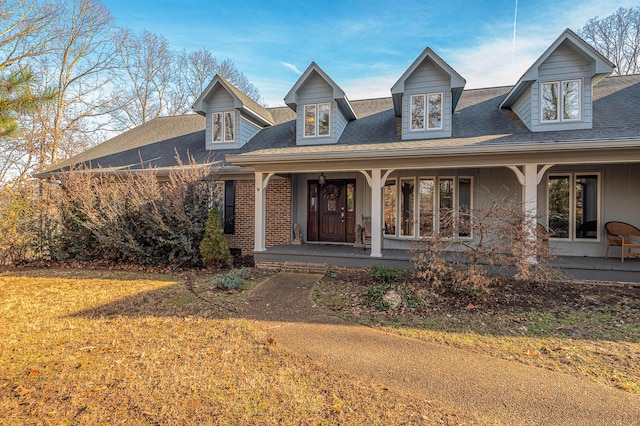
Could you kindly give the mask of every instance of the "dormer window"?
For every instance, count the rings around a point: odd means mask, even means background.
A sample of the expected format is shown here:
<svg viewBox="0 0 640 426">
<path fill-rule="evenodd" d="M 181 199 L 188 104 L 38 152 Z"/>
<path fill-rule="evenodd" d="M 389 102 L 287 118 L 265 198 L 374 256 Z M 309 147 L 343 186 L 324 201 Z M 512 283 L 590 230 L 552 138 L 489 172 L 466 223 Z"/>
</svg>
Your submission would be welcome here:
<svg viewBox="0 0 640 426">
<path fill-rule="evenodd" d="M 315 137 L 330 136 L 330 103 L 319 103 L 317 104 L 308 104 L 304 105 L 304 118 L 305 122 L 304 127 L 304 137 Z"/>
<path fill-rule="evenodd" d="M 235 138 L 235 115 L 233 111 L 226 112 L 212 113 L 213 142 L 234 142 Z"/>
<path fill-rule="evenodd" d="M 552 122 L 580 120 L 581 115 L 580 84 L 580 80 L 568 80 L 566 81 L 545 82 L 541 83 L 542 103 L 541 101 L 542 113 L 542 122 Z"/>
<path fill-rule="evenodd" d="M 442 129 L 443 93 L 429 93 L 421 94 L 411 95 L 411 108 L 410 112 L 411 122 L 410 129 L 411 131 L 438 130 Z"/>
</svg>

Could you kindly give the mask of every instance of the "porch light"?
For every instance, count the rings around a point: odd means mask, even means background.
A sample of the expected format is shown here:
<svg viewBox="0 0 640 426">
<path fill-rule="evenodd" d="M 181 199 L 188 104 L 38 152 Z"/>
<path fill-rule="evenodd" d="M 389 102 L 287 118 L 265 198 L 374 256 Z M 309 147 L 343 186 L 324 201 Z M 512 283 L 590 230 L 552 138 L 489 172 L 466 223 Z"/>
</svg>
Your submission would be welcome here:
<svg viewBox="0 0 640 426">
<path fill-rule="evenodd" d="M 323 172 L 319 176 L 318 180 L 320 185 L 324 185 L 326 181 L 326 178 Z"/>
</svg>

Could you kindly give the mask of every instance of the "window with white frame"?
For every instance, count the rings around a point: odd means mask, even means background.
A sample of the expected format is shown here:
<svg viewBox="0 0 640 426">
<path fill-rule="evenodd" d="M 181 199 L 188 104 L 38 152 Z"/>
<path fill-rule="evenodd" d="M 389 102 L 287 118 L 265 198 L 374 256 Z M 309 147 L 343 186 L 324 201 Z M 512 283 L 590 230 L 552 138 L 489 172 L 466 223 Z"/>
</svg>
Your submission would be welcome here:
<svg viewBox="0 0 640 426">
<path fill-rule="evenodd" d="M 317 104 L 310 104 L 304 105 L 304 137 L 313 137 L 330 136 L 330 103 L 319 103 Z"/>
<path fill-rule="evenodd" d="M 410 102 L 410 131 L 417 131 L 442 129 L 443 93 L 429 93 L 421 94 L 411 95 Z"/>
<path fill-rule="evenodd" d="M 541 94 L 542 122 L 553 122 L 579 120 L 581 116 L 580 80 L 569 80 L 565 81 L 545 82 L 541 83 Z"/>
<path fill-rule="evenodd" d="M 553 238 L 572 240 L 600 240 L 600 173 L 567 173 L 565 174 L 553 174 L 548 177 L 547 190 L 547 198 L 549 227 Z"/>
<path fill-rule="evenodd" d="M 213 142 L 234 142 L 235 138 L 235 115 L 233 111 L 223 112 L 212 113 L 212 126 Z"/>
<path fill-rule="evenodd" d="M 385 235 L 403 237 L 431 237 L 437 232 L 452 237 L 471 238 L 472 177 L 403 177 L 398 179 L 388 179 L 383 190 L 383 198 Z"/>
</svg>

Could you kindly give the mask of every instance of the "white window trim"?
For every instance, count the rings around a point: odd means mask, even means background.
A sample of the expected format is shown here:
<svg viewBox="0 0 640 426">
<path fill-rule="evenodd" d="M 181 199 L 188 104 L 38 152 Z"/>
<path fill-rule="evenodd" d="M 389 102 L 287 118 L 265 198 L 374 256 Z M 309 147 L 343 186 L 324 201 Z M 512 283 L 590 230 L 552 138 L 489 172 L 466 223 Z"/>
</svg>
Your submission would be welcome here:
<svg viewBox="0 0 640 426">
<path fill-rule="evenodd" d="M 454 213 L 457 217 L 459 213 L 459 201 L 458 197 L 459 187 L 459 179 L 469 179 L 471 186 L 470 202 L 471 206 L 471 212 L 473 212 L 475 199 L 474 190 L 474 176 L 464 176 L 408 176 L 404 177 L 400 176 L 387 179 L 387 183 L 391 181 L 395 182 L 396 207 L 395 230 L 395 234 L 384 234 L 384 238 L 403 240 L 413 240 L 432 239 L 434 236 L 421 236 L 419 224 L 420 214 L 419 191 L 417 185 L 421 179 L 432 179 L 434 183 L 433 228 L 434 235 L 440 231 L 440 180 L 445 179 L 453 179 L 453 205 Z M 401 235 L 401 182 L 404 180 L 412 180 L 414 184 L 414 236 L 409 236 Z M 471 231 L 469 236 L 458 236 L 457 224 L 454 224 L 454 234 L 453 239 L 468 241 L 474 240 L 473 225 L 471 227 Z M 473 224 L 473 214 L 471 220 Z"/>
<path fill-rule="evenodd" d="M 236 120 L 235 111 L 225 111 L 221 112 L 211 112 L 211 140 L 213 144 L 230 143 L 235 142 L 236 128 Z M 215 135 L 214 126 L 214 116 L 217 114 L 222 114 L 222 119 L 221 121 L 222 125 L 221 134 L 223 139 L 219 141 L 214 140 Z M 233 118 L 233 129 L 234 139 L 230 140 L 226 139 L 226 124 L 225 115 L 230 113 Z"/>
<path fill-rule="evenodd" d="M 540 83 L 540 122 L 546 124 L 551 124 L 565 122 L 578 122 L 582 120 L 582 79 L 572 79 L 568 80 L 545 81 Z M 562 87 L 564 83 L 570 83 L 573 82 L 578 82 L 578 105 L 579 111 L 578 118 L 572 119 L 563 119 L 564 112 L 563 107 L 564 103 L 563 100 L 564 96 Z M 544 120 L 544 113 L 543 115 L 544 105 L 543 98 L 544 94 L 543 87 L 546 84 L 558 84 L 558 91 L 559 93 L 557 111 L 557 119 L 553 120 Z"/>
<path fill-rule="evenodd" d="M 416 212 L 417 221 L 416 228 L 416 236 L 419 238 L 427 238 L 425 239 L 433 238 L 433 235 L 423 236 L 420 233 L 420 220 L 421 214 L 420 203 L 419 182 L 422 180 L 432 180 L 434 185 L 433 201 L 432 208 L 432 233 L 437 233 L 437 224 L 436 220 L 437 216 L 436 205 L 438 204 L 437 200 L 439 193 L 436 187 L 439 179 L 435 176 L 418 176 L 418 184 L 416 202 L 417 203 Z"/>
<path fill-rule="evenodd" d="M 546 222 L 548 228 L 549 222 L 549 199 L 548 180 L 550 176 L 564 176 L 569 177 L 569 188 L 570 192 L 569 209 L 569 238 L 557 238 L 550 234 L 550 240 L 558 242 L 598 243 L 602 242 L 603 233 L 601 229 L 603 225 L 602 218 L 602 171 L 577 171 L 575 172 L 561 172 L 548 174 L 546 180 Z M 575 219 L 576 205 L 575 187 L 576 181 L 576 177 L 584 176 L 587 175 L 595 175 L 598 177 L 597 198 L 597 238 L 593 239 L 589 238 L 576 238 L 576 223 Z"/>
<path fill-rule="evenodd" d="M 331 137 L 331 130 L 333 121 L 331 111 L 332 113 L 331 102 L 321 102 L 319 103 L 311 103 L 303 105 L 303 127 L 302 131 L 303 135 L 303 138 L 326 138 Z M 319 105 L 327 105 L 329 108 L 329 128 L 327 134 L 319 135 Z M 314 120 L 315 124 L 314 133 L 313 135 L 306 135 L 306 125 L 304 125 L 304 121 L 306 117 L 306 106 L 315 106 Z"/>
<path fill-rule="evenodd" d="M 419 132 L 439 130 L 443 130 L 444 120 L 444 92 L 429 92 L 431 93 L 414 94 L 410 95 L 409 110 L 409 121 L 408 126 L 410 132 Z M 430 127 L 428 123 L 429 109 L 428 97 L 431 95 L 439 95 L 441 98 L 441 118 L 439 127 Z M 424 112 L 423 127 L 419 128 L 412 128 L 411 117 L 412 119 L 413 99 L 415 97 L 422 97 L 424 102 Z"/>
<path fill-rule="evenodd" d="M 384 237 L 397 237 L 399 234 L 398 222 L 399 220 L 398 216 L 399 206 L 398 194 L 399 190 L 399 178 L 387 178 L 385 182 L 385 186 L 383 186 L 382 191 L 383 191 L 382 196 L 383 223 L 384 226 L 386 219 L 384 215 L 385 208 L 384 203 L 385 202 L 384 197 L 384 193 L 386 186 L 386 182 L 393 182 L 395 187 L 396 204 L 395 209 L 395 224 L 394 222 L 395 232 L 392 234 L 386 234 L 386 225 L 383 234 Z"/>
<path fill-rule="evenodd" d="M 399 177 L 397 185 L 397 199 L 396 226 L 396 236 L 401 239 L 416 239 L 416 226 L 419 221 L 419 215 L 418 215 L 416 202 L 418 193 L 416 183 L 416 177 L 407 176 L 409 177 Z M 402 235 L 402 207 L 401 203 L 402 195 L 402 181 L 408 181 L 413 183 L 413 216 L 412 221 L 413 235 Z"/>
</svg>

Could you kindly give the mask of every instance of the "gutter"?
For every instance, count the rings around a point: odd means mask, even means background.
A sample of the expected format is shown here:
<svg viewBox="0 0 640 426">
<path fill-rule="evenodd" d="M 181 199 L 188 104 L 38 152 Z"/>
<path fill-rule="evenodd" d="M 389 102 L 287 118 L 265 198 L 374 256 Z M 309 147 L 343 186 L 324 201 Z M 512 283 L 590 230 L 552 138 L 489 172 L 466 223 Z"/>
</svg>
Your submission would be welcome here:
<svg viewBox="0 0 640 426">
<path fill-rule="evenodd" d="M 630 138 L 626 139 L 608 139 L 569 141 L 560 140 L 532 143 L 513 143 L 509 144 L 476 146 L 470 145 L 462 145 L 450 147 L 395 148 L 379 149 L 366 149 L 342 151 L 322 151 L 304 152 L 272 153 L 264 152 L 256 154 L 250 153 L 227 155 L 226 161 L 240 166 L 250 164 L 266 164 L 274 162 L 318 161 L 360 159 L 401 158 L 418 156 L 477 155 L 493 153 L 499 154 L 525 152 L 545 152 L 579 150 L 606 149 L 612 150 L 626 148 L 640 147 L 640 138 Z"/>
</svg>

